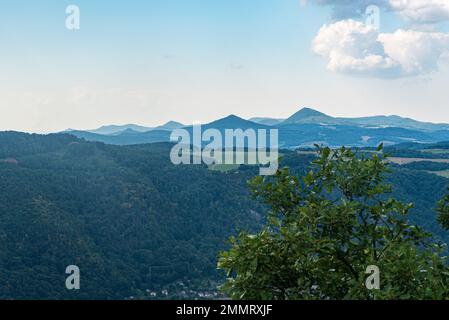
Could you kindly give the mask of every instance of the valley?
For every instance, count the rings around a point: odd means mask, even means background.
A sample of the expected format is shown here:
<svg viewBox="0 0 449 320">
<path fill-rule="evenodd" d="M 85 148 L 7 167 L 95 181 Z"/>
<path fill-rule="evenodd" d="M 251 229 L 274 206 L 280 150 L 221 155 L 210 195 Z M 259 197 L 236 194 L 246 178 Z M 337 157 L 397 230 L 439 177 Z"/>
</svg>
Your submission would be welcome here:
<svg viewBox="0 0 449 320">
<path fill-rule="evenodd" d="M 77 299 L 81 298 L 94 299 L 149 299 L 219 297 L 217 289 L 224 275 L 216 270 L 218 252 L 227 248 L 227 239 L 241 230 L 257 231 L 266 219 L 266 207 L 251 198 L 247 181 L 258 174 L 258 165 L 247 165 L 209 168 L 205 165 L 185 165 L 175 166 L 170 162 L 169 155 L 172 144 L 164 143 L 118 146 L 86 141 L 69 134 L 54 134 L 45 136 L 3 131 L 0 135 L 0 167 L 0 282 L 0 297 L 18 299 L 49 298 Z M 448 235 L 437 224 L 434 209 L 436 203 L 445 193 L 449 180 L 441 172 L 449 169 L 446 162 L 432 162 L 433 153 L 427 153 L 431 161 L 408 162 L 401 165 L 392 163 L 392 172 L 387 179 L 394 187 L 394 195 L 403 201 L 415 203 L 410 219 L 443 241 L 449 241 Z M 300 152 L 281 150 L 282 158 L 281 167 L 289 166 L 294 174 L 303 175 L 315 156 L 312 150 Z M 82 276 L 82 289 L 78 292 L 66 291 L 64 284 L 64 272 L 66 265 L 79 265 Z M 385 150 L 404 160 L 411 155 L 420 160 L 427 156 L 421 151 L 400 146 Z M 429 150 L 442 149 L 445 145 L 429 145 Z"/>
</svg>

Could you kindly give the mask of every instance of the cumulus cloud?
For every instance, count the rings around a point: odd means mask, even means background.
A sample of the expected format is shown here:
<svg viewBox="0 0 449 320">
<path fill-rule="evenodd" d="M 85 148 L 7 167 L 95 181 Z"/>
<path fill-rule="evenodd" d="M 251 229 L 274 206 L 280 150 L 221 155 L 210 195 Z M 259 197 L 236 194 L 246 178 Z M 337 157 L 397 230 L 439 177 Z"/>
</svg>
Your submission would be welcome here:
<svg viewBox="0 0 449 320">
<path fill-rule="evenodd" d="M 374 27 L 349 19 L 330 24 L 322 27 L 313 41 L 312 48 L 315 53 L 322 56 L 328 60 L 328 69 L 332 71 L 354 75 L 380 77 L 401 77 L 427 73 L 437 70 L 439 60 L 449 57 L 449 35 L 444 33 L 433 33 L 408 30 L 398 30 L 393 33 L 379 33 Z"/>
<path fill-rule="evenodd" d="M 433 32 L 421 32 L 410 30 L 399 30 L 394 33 L 389 34 L 385 33 L 379 35 L 379 40 L 383 45 L 386 54 L 401 65 L 404 74 L 409 75 L 422 74 L 437 70 L 439 61 L 448 59 L 449 51 L 449 34 Z"/>
<path fill-rule="evenodd" d="M 389 6 L 392 10 L 396 12 L 405 20 L 412 23 L 422 23 L 427 24 L 432 23 L 436 23 L 449 20 L 449 0 L 389 0 Z"/>
<path fill-rule="evenodd" d="M 343 20 L 336 23 L 323 26 L 314 40 L 312 46 L 314 52 L 328 59 L 328 68 L 330 71 L 360 75 L 386 76 L 393 73 L 398 72 L 399 67 L 397 63 L 385 55 L 382 44 L 378 40 L 378 32 L 372 27 L 357 21 L 351 20 Z"/>
<path fill-rule="evenodd" d="M 438 70 L 438 66 L 441 61 L 449 57 L 449 33 L 437 32 L 440 22 L 449 21 L 449 0 L 304 0 L 304 3 L 313 3 L 318 5 L 329 6 L 333 8 L 333 23 L 323 26 L 312 43 L 313 51 L 328 60 L 328 69 L 334 72 L 363 76 L 386 77 L 400 77 L 426 74 Z M 404 23 L 407 30 L 400 29 L 390 33 L 381 33 L 373 27 L 354 20 L 358 19 L 367 14 L 367 8 L 373 5 L 384 11 L 394 12 Z M 367 24 L 371 23 L 367 20 Z"/>
</svg>

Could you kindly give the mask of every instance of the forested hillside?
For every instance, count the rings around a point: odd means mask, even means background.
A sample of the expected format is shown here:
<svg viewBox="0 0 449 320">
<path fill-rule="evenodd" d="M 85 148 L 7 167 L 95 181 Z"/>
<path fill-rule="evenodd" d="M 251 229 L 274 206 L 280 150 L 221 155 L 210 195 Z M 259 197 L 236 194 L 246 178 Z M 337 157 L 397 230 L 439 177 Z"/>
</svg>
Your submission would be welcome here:
<svg viewBox="0 0 449 320">
<path fill-rule="evenodd" d="M 213 290 L 223 276 L 216 271 L 217 253 L 226 247 L 226 240 L 239 229 L 256 230 L 264 220 L 265 210 L 259 203 L 252 200 L 246 182 L 259 171 L 256 167 L 243 166 L 238 170 L 223 172 L 211 170 L 204 166 L 173 166 L 169 161 L 170 144 L 158 144 L 127 146 L 114 146 L 84 141 L 67 134 L 44 136 L 7 132 L 0 134 L 0 299 L 89 298 L 123 299 L 130 297 L 149 297 L 147 291 L 169 290 L 168 295 L 193 297 L 201 291 Z M 410 167 L 394 166 L 390 179 L 399 198 L 416 203 L 412 218 L 442 238 L 448 239 L 437 225 L 433 209 L 437 200 L 441 198 L 449 181 L 443 177 Z M 299 174 L 303 173 L 313 155 L 285 151 L 283 163 Z M 81 291 L 68 291 L 65 287 L 65 267 L 74 264 L 81 269 Z"/>
<path fill-rule="evenodd" d="M 224 245 L 224 240 L 238 228 L 254 228 L 262 218 L 260 207 L 249 198 L 244 175 L 222 174 L 200 166 L 175 167 L 169 161 L 170 144 L 161 144 L 123 148 L 95 143 L 87 143 L 70 136 L 63 135 L 42 137 L 15 133 L 5 133 L 1 135 L 0 151 L 3 158 L 0 163 L 0 298 L 126 298 L 147 289 L 155 290 L 179 280 L 192 279 L 193 285 L 208 287 L 207 280 L 217 280 L 215 272 L 216 254 Z M 72 264 L 80 266 L 82 289 L 75 293 L 65 289 L 65 267 Z"/>
</svg>

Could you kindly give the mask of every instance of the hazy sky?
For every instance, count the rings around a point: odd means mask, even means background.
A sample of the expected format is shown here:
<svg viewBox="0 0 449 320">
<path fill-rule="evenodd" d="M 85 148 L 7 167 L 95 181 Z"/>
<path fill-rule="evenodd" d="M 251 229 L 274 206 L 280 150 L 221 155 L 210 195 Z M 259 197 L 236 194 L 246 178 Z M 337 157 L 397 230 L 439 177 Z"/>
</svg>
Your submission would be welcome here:
<svg viewBox="0 0 449 320">
<path fill-rule="evenodd" d="M 335 116 L 359 116 L 383 114 L 396 114 L 433 122 L 449 122 L 449 2 L 445 0 L 314 0 L 110 0 L 80 0 L 66 1 L 44 0 L 3 0 L 0 9 L 0 130 L 14 130 L 40 132 L 60 131 L 68 128 L 89 129 L 102 125 L 134 123 L 151 126 L 173 120 L 185 123 L 207 122 L 233 113 L 246 118 L 256 116 L 287 117 L 305 105 Z M 80 8 L 80 31 L 66 29 L 66 7 L 72 3 Z M 370 3 L 380 7 L 380 29 L 365 25 L 366 16 L 360 15 Z"/>
</svg>

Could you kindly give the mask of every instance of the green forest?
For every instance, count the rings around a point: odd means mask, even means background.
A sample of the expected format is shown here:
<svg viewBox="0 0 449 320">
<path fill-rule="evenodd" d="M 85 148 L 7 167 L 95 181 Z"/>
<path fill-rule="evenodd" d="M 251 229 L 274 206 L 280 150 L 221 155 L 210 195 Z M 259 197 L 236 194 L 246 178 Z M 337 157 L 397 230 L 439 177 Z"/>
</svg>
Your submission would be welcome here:
<svg viewBox="0 0 449 320">
<path fill-rule="evenodd" d="M 217 288 L 226 280 L 225 271 L 216 269 L 219 252 L 231 248 L 228 239 L 242 231 L 259 232 L 267 221 L 268 205 L 252 197 L 248 181 L 258 175 L 258 167 L 242 166 L 228 170 L 212 170 L 204 165 L 173 166 L 169 160 L 170 143 L 161 143 L 127 146 L 114 146 L 96 142 L 88 142 L 67 134 L 35 135 L 13 132 L 3 132 L 0 138 L 0 299 L 143 299 L 152 298 L 151 292 L 158 292 L 157 298 L 201 298 L 206 293 L 219 296 Z M 439 226 L 435 210 L 436 204 L 445 194 L 449 179 L 431 172 L 445 170 L 448 166 L 431 163 L 427 165 L 391 165 L 391 172 L 387 174 L 387 181 L 393 185 L 393 196 L 405 203 L 414 202 L 414 207 L 410 210 L 409 221 L 432 233 L 438 240 L 449 242 L 448 233 Z M 304 175 L 317 156 L 284 150 L 281 164 L 297 175 Z M 70 291 L 65 288 L 65 268 L 69 265 L 78 265 L 81 271 L 81 290 Z M 393 151 L 400 154 L 399 148 Z"/>
</svg>

